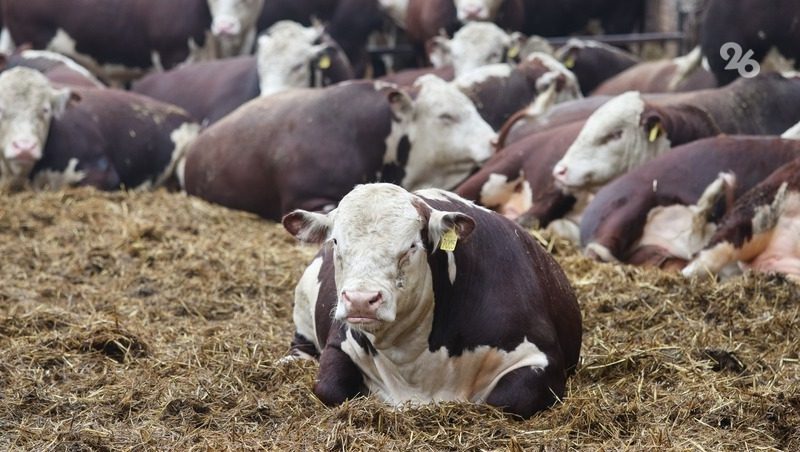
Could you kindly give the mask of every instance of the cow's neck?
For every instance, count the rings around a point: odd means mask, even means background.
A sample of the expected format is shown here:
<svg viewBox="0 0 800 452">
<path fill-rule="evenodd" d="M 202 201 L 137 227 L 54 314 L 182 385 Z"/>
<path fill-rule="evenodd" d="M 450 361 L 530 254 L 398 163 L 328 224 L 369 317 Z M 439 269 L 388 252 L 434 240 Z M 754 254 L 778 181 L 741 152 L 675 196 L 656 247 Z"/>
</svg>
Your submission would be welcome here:
<svg viewBox="0 0 800 452">
<path fill-rule="evenodd" d="M 672 147 L 677 146 L 708 137 L 716 136 L 721 132 L 719 127 L 710 115 L 704 109 L 689 105 L 683 105 L 679 106 L 669 107 L 662 110 L 662 116 L 666 132 Z"/>
</svg>

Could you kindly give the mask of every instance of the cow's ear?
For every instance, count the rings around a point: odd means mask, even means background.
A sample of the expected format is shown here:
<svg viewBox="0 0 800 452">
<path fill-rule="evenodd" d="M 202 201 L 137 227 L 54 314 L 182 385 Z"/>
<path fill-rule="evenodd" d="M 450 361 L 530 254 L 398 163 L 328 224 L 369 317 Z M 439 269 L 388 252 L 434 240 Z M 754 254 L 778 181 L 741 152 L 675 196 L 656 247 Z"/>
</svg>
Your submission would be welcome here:
<svg viewBox="0 0 800 452">
<path fill-rule="evenodd" d="M 476 227 L 475 220 L 471 217 L 463 213 L 457 212 L 431 211 L 428 227 L 428 234 L 434 250 L 440 248 L 451 251 L 455 248 L 456 244 L 452 242 L 454 233 L 456 240 L 463 240 L 470 236 Z M 444 248 L 449 244 L 451 249 Z"/>
<path fill-rule="evenodd" d="M 53 114 L 57 118 L 61 116 L 65 112 L 67 107 L 70 102 L 78 102 L 81 100 L 81 96 L 76 92 L 68 88 L 54 88 L 51 97 L 51 102 Z"/>
<path fill-rule="evenodd" d="M 449 39 L 445 36 L 436 36 L 426 41 L 426 50 L 429 60 L 433 66 L 439 68 L 451 64 L 451 52 Z"/>
<path fill-rule="evenodd" d="M 392 89 L 387 92 L 387 98 L 393 113 L 398 119 L 410 115 L 413 110 L 413 101 L 409 95 L 403 91 L 398 89 Z"/>
<path fill-rule="evenodd" d="M 645 110 L 642 117 L 642 123 L 648 142 L 652 143 L 656 141 L 661 137 L 666 135 L 666 130 L 663 123 L 661 114 L 654 110 Z"/>
<path fill-rule="evenodd" d="M 327 215 L 300 210 L 296 210 L 283 217 L 282 222 L 285 229 L 294 236 L 303 242 L 314 244 L 320 244 L 327 239 L 330 229 L 330 220 Z"/>
</svg>

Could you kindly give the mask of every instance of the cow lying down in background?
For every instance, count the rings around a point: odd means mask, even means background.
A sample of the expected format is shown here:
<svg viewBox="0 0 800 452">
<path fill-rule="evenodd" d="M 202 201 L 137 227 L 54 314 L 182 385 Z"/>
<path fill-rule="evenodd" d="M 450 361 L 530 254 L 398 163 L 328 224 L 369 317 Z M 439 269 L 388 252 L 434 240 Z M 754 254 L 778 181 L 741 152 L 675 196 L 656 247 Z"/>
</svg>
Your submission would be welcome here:
<svg viewBox="0 0 800 452">
<path fill-rule="evenodd" d="M 0 185 L 15 190 L 27 187 L 56 189 L 73 185 L 90 185 L 104 190 L 165 185 L 177 186 L 174 169 L 187 144 L 198 133 L 198 127 L 184 110 L 130 93 L 104 88 L 54 87 L 42 73 L 30 68 L 18 67 L 0 73 L 0 145 L 3 151 L 0 157 Z"/>
<path fill-rule="evenodd" d="M 320 371 L 313 391 L 325 404 L 336 405 L 359 395 L 372 394 L 390 404 L 460 401 L 486 403 L 526 418 L 563 398 L 566 378 L 578 361 L 581 342 L 581 316 L 576 299 L 561 268 L 522 228 L 499 215 L 479 207 L 451 193 L 438 190 L 424 190 L 412 193 L 392 184 L 358 185 L 327 215 L 297 210 L 283 218 L 284 227 L 301 241 L 324 245 L 299 282 L 295 291 L 293 356 L 320 358 Z"/>
<path fill-rule="evenodd" d="M 585 210 L 580 224 L 581 242 L 586 254 L 598 260 L 650 266 L 678 270 L 687 264 L 708 242 L 729 205 L 780 167 L 800 156 L 800 141 L 781 139 L 777 137 L 737 136 L 722 136 L 697 141 L 674 149 L 626 173 L 601 189 Z"/>
<path fill-rule="evenodd" d="M 737 201 L 733 208 L 723 219 L 719 227 L 704 250 L 682 271 L 685 276 L 724 275 L 748 269 L 759 272 L 783 274 L 800 283 L 800 158 L 781 167 Z"/>
</svg>

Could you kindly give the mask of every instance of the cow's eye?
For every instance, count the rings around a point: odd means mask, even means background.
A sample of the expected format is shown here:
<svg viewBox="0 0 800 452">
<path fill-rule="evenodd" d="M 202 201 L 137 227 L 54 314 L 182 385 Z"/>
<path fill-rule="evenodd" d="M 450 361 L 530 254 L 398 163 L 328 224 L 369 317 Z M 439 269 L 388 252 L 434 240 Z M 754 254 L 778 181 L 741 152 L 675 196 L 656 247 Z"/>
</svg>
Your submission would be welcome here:
<svg viewBox="0 0 800 452">
<path fill-rule="evenodd" d="M 332 238 L 331 241 L 334 246 L 337 246 L 338 244 L 337 240 L 334 238 Z"/>
<path fill-rule="evenodd" d="M 457 122 L 457 117 L 453 115 L 448 113 L 446 113 L 439 115 L 439 118 L 443 123 L 448 124 L 453 124 Z"/>
<path fill-rule="evenodd" d="M 606 144 L 610 142 L 618 139 L 622 137 L 623 131 L 621 130 L 617 130 L 613 132 L 606 135 L 600 140 L 599 144 L 602 145 Z"/>
</svg>

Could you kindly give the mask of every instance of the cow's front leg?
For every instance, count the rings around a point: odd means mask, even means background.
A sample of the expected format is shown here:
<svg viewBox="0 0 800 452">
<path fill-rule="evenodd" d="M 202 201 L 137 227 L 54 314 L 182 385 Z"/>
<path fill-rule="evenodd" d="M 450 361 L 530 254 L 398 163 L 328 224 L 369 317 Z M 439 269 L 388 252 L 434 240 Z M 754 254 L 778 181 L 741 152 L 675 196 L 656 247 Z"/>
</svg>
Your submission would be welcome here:
<svg viewBox="0 0 800 452">
<path fill-rule="evenodd" d="M 314 392 L 323 403 L 329 406 L 341 404 L 346 400 L 362 394 L 364 385 L 361 371 L 347 354 L 343 352 L 339 346 L 329 345 L 323 350 L 320 360 L 320 369 L 317 381 L 314 388 Z"/>
<path fill-rule="evenodd" d="M 499 408 L 508 413 L 527 418 L 538 412 L 546 409 L 555 403 L 557 399 L 563 396 L 565 381 L 565 375 L 562 369 L 557 369 L 551 364 L 544 369 L 528 367 L 516 369 L 503 376 L 486 400 L 488 404 Z"/>
</svg>

